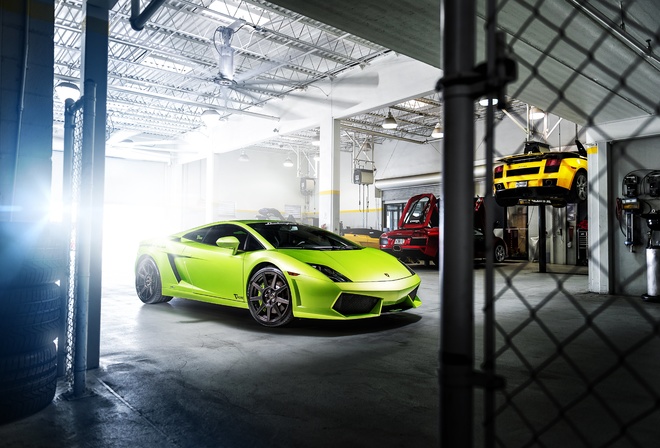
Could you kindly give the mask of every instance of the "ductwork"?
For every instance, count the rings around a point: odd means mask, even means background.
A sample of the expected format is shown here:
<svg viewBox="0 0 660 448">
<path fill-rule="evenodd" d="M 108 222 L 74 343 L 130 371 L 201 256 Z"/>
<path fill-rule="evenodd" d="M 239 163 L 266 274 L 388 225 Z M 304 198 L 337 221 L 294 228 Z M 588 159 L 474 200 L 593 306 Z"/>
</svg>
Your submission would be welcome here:
<svg viewBox="0 0 660 448">
<path fill-rule="evenodd" d="M 425 185 L 441 184 L 442 180 L 442 174 L 438 172 L 439 173 L 431 173 L 409 176 L 400 177 L 385 179 L 377 179 L 373 182 L 375 187 L 381 190 L 387 190 L 404 188 Z M 486 167 L 484 163 L 474 166 L 473 175 L 474 180 L 481 180 L 486 178 Z"/>
</svg>

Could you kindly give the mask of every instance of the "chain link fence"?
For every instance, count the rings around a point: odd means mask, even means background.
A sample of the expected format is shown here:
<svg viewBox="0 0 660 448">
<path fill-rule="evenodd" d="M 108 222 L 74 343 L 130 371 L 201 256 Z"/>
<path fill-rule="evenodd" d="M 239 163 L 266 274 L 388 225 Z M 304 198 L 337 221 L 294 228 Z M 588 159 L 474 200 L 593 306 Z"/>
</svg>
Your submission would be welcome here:
<svg viewBox="0 0 660 448">
<path fill-rule="evenodd" d="M 95 84 L 89 81 L 85 85 L 85 96 L 75 102 L 69 98 L 65 103 L 64 170 L 64 183 L 63 194 L 65 206 L 64 226 L 66 231 L 68 254 L 67 273 L 63 281 L 62 288 L 65 293 L 64 320 L 65 324 L 58 340 L 63 341 L 58 348 L 59 375 L 63 376 L 74 396 L 80 396 L 85 390 L 86 350 L 86 341 L 89 257 L 90 236 L 89 227 L 91 208 L 91 198 L 90 194 L 92 181 L 95 89 Z"/>
<path fill-rule="evenodd" d="M 507 116 L 526 127 L 524 140 L 548 141 L 553 150 L 575 151 L 574 140 L 580 140 L 588 149 L 588 201 L 584 204 L 551 207 L 551 201 L 508 207 L 509 217 L 527 207 L 528 227 L 544 243 L 530 248 L 529 260 L 487 266 L 484 276 L 492 288 L 478 289 L 475 305 L 483 305 L 483 347 L 476 341 L 476 364 L 492 376 L 486 379 L 483 406 L 477 406 L 476 419 L 486 429 L 476 445 L 506 447 L 655 447 L 660 437 L 660 306 L 647 296 L 655 272 L 647 263 L 646 252 L 660 246 L 660 232 L 653 232 L 648 217 L 660 209 L 660 165 L 658 132 L 660 63 L 654 50 L 660 46 L 660 22 L 653 20 L 660 14 L 658 5 L 648 1 L 497 1 L 492 14 L 478 8 L 477 17 L 503 31 L 518 66 L 519 78 L 506 94 L 543 106 L 544 122 L 534 122 L 527 113 Z M 523 152 L 522 138 L 519 148 L 495 148 L 487 155 L 495 164 L 501 157 Z M 502 123 L 496 114 L 487 125 L 487 135 L 496 135 Z M 615 121 L 629 119 L 623 128 L 610 125 Z M 571 68 L 563 78 L 559 66 Z M 596 87 L 585 91 L 585 80 Z"/>
</svg>

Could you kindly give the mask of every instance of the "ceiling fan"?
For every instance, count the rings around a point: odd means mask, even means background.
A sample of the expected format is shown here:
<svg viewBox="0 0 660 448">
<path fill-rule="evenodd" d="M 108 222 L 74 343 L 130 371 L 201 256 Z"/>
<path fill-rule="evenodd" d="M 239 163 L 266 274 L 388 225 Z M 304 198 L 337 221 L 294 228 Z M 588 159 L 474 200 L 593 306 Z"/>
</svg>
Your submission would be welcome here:
<svg viewBox="0 0 660 448">
<path fill-rule="evenodd" d="M 303 100 L 318 101 L 326 99 L 303 94 L 308 86 L 327 81 L 334 82 L 333 77 L 329 75 L 324 78 L 299 82 L 272 78 L 264 79 L 259 77 L 270 71 L 287 66 L 290 62 L 274 60 L 265 60 L 260 65 L 236 74 L 235 59 L 236 50 L 232 45 L 232 40 L 235 34 L 244 26 L 251 26 L 242 19 L 238 19 L 227 26 L 218 26 L 214 32 L 213 41 L 214 47 L 217 53 L 218 65 L 218 72 L 211 80 L 221 87 L 221 94 L 226 107 L 231 99 L 230 91 L 238 92 L 248 98 L 256 105 L 261 105 L 273 98 L 295 97 Z M 342 85 L 357 85 L 361 87 L 376 87 L 378 83 L 378 74 L 372 74 L 368 76 L 354 77 L 349 80 L 341 80 Z M 358 104 L 354 101 L 345 101 L 341 103 L 335 100 L 335 105 L 346 107 Z M 260 32 L 267 34 L 269 30 L 254 27 Z M 279 89 L 273 91 L 273 86 L 283 86 Z M 323 92 L 325 97 L 329 95 L 319 88 Z"/>
</svg>

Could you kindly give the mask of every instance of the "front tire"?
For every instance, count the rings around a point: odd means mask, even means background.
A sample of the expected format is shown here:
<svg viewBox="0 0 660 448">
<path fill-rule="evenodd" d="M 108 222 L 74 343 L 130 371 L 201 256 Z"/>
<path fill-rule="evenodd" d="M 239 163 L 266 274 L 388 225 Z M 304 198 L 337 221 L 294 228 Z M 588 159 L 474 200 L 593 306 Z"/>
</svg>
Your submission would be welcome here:
<svg viewBox="0 0 660 448">
<path fill-rule="evenodd" d="M 136 278 L 135 283 L 137 295 L 144 304 L 153 304 L 167 302 L 173 298 L 170 296 L 164 296 L 162 293 L 162 284 L 160 274 L 157 266 L 153 258 L 146 256 L 139 261 L 136 271 Z"/>
<path fill-rule="evenodd" d="M 252 275 L 247 286 L 248 307 L 253 318 L 260 324 L 269 327 L 278 327 L 288 324 L 293 318 L 292 308 L 291 291 L 287 281 L 282 272 L 273 266 L 263 268 Z"/>
</svg>

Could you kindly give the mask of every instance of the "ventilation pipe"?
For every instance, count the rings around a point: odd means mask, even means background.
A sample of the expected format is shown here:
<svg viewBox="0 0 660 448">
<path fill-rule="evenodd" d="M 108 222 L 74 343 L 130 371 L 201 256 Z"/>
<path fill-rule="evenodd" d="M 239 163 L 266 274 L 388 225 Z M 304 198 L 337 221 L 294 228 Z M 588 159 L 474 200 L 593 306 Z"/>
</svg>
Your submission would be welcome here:
<svg viewBox="0 0 660 448">
<path fill-rule="evenodd" d="M 153 15 L 164 2 L 165 4 L 165 0 L 152 0 L 145 8 L 142 12 L 139 12 L 140 8 L 140 0 L 132 0 L 131 5 L 131 16 L 129 21 L 133 29 L 137 31 L 141 31 L 146 23 Z"/>
</svg>

